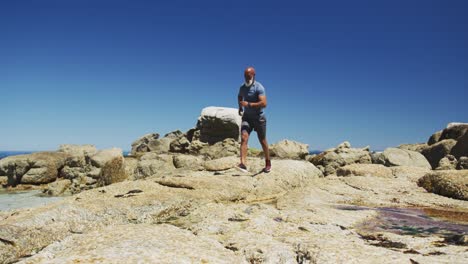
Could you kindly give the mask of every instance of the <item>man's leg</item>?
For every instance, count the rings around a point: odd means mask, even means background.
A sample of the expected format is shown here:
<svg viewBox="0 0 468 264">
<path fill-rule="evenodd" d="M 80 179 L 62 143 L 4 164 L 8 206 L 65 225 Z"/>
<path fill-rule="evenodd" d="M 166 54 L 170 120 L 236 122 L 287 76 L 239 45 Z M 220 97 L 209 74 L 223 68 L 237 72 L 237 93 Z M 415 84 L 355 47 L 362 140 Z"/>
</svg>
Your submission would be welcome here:
<svg viewBox="0 0 468 264">
<path fill-rule="evenodd" d="M 258 121 L 256 125 L 256 129 L 258 138 L 263 150 L 265 158 L 265 166 L 264 170 L 265 172 L 269 172 L 271 168 L 271 164 L 268 143 L 266 137 L 266 118 L 265 116 L 261 116 Z"/>
<path fill-rule="evenodd" d="M 240 156 L 240 163 L 246 165 L 246 161 L 248 146 L 249 133 L 245 130 L 242 130 L 241 139 Z"/>
<path fill-rule="evenodd" d="M 262 139 L 262 137 L 261 139 L 259 135 L 259 140 L 260 142 L 264 153 L 265 159 L 266 162 L 270 160 L 269 149 L 269 147 L 266 137 Z"/>
</svg>

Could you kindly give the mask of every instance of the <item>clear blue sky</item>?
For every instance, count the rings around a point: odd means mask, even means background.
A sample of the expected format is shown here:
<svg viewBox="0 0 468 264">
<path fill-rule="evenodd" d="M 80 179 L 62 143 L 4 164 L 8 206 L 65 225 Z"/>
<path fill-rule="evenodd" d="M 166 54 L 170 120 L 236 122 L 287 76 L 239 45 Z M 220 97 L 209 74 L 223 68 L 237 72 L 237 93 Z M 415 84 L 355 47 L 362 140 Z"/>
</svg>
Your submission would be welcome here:
<svg viewBox="0 0 468 264">
<path fill-rule="evenodd" d="M 114 146 L 129 150 L 132 141 L 147 133 L 156 132 L 163 134 L 176 129 L 185 131 L 194 126 L 203 107 L 210 106 L 237 107 L 236 97 L 245 66 L 253 65 L 257 70 L 257 79 L 265 86 L 268 100 L 268 138 L 271 144 L 285 138 L 308 143 L 311 149 L 326 149 L 348 139 L 354 147 L 370 145 L 373 150 L 405 143 L 425 142 L 430 135 L 453 121 L 468 122 L 468 0 L 374 1 L 155 1 L 17 0 L 0 2 L 0 150 L 53 150 L 63 143 L 94 144 L 100 149 Z M 254 136 L 251 146 L 259 146 Z"/>
</svg>

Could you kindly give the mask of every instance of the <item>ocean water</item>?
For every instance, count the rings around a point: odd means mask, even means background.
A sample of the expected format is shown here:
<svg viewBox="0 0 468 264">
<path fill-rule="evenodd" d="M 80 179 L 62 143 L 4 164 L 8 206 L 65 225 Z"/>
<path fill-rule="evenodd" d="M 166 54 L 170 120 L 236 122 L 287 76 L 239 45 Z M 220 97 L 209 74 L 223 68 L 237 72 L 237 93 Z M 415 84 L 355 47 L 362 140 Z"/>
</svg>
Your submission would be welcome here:
<svg viewBox="0 0 468 264">
<path fill-rule="evenodd" d="M 35 152 L 37 151 L 0 151 L 0 159 L 10 156 L 26 154 L 29 154 Z M 123 155 L 126 156 L 131 152 L 129 151 L 123 151 Z"/>
</svg>

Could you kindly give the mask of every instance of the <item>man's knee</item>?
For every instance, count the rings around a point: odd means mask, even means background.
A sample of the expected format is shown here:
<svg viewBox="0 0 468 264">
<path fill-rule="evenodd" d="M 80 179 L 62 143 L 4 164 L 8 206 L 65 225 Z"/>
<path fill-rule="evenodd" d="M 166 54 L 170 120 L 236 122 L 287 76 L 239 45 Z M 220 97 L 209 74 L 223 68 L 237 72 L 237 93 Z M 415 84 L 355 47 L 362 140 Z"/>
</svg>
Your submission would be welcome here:
<svg viewBox="0 0 468 264">
<path fill-rule="evenodd" d="M 241 137 L 241 143 L 243 144 L 247 143 L 249 138 L 249 134 L 246 132 L 242 132 Z"/>
</svg>

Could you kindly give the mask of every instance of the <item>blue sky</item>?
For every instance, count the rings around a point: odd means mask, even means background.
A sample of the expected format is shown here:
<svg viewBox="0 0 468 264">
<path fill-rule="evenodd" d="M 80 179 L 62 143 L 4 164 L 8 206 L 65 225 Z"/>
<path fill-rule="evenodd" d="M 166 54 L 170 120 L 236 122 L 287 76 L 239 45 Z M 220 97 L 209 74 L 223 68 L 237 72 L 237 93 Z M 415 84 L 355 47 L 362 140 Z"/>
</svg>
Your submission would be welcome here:
<svg viewBox="0 0 468 264">
<path fill-rule="evenodd" d="M 53 150 L 63 143 L 94 144 L 99 148 L 120 147 L 128 151 L 132 141 L 147 133 L 156 132 L 162 134 L 178 129 L 185 131 L 194 126 L 203 107 L 210 106 L 237 107 L 236 97 L 245 66 L 253 65 L 257 70 L 257 79 L 265 86 L 269 105 L 266 110 L 268 121 L 268 139 L 271 144 L 285 138 L 308 143 L 311 149 L 326 149 L 347 140 L 354 146 L 370 145 L 373 150 L 406 143 L 425 142 L 432 133 L 443 128 L 450 122 L 468 122 L 467 100 L 468 96 L 468 1 L 358 1 L 85 1 L 84 0 L 0 1 L 0 106 L 2 110 L 0 130 L 0 150 Z M 259 146 L 255 136 L 251 141 L 252 146 Z"/>
</svg>

